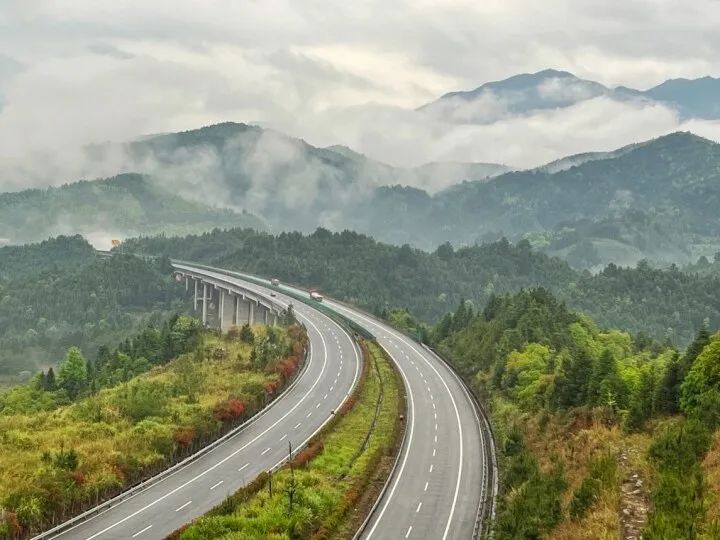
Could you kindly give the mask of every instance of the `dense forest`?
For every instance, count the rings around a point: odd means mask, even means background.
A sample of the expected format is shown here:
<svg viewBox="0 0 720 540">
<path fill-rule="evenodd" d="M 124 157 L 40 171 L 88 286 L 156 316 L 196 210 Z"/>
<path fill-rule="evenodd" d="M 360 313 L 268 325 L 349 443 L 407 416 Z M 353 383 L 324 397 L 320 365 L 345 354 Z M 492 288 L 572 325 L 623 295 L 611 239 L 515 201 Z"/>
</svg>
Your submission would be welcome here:
<svg viewBox="0 0 720 540">
<path fill-rule="evenodd" d="M 403 307 L 424 322 L 434 322 L 465 298 L 479 308 L 484 306 L 492 295 L 540 286 L 547 288 L 569 305 L 590 315 L 602 326 L 621 328 L 682 346 L 691 341 L 697 328 L 706 320 L 713 327 L 720 326 L 720 299 L 713 292 L 720 289 L 720 273 L 655 269 L 642 261 L 634 268 L 621 268 L 611 264 L 597 275 L 573 270 L 567 263 L 532 249 L 528 240 L 514 245 L 505 240 L 477 246 L 455 249 L 447 243 L 428 253 L 405 246 L 398 247 L 380 243 L 367 236 L 352 232 L 333 233 L 320 228 L 314 234 L 282 233 L 278 235 L 236 229 L 182 237 L 153 237 L 128 240 L 121 248 L 122 252 L 152 254 L 207 263 L 275 277 L 305 286 L 320 287 L 330 294 L 379 313 L 388 308 Z"/>
<path fill-rule="evenodd" d="M 720 398 L 717 388 L 720 359 L 720 336 L 701 326 L 689 347 L 684 351 L 621 331 L 599 329 L 591 319 L 571 311 L 545 289 L 536 289 L 512 295 L 494 296 L 483 310 L 477 311 L 464 302 L 434 328 L 430 339 L 463 373 L 490 407 L 502 454 L 502 497 L 495 531 L 497 539 L 548 538 L 587 538 L 588 531 L 597 539 L 616 535 L 619 528 L 628 535 L 633 521 L 624 522 L 622 516 L 630 516 L 647 525 L 643 538 L 717 538 L 720 528 L 717 504 L 717 462 L 703 458 L 714 445 L 713 432 L 720 424 Z"/>
<path fill-rule="evenodd" d="M 198 202 L 181 198 L 175 193 L 154 184 L 146 177 L 136 174 L 122 174 L 111 178 L 80 182 L 44 189 L 32 189 L 19 192 L 0 193 L 0 229 L 3 239 L 14 244 L 37 241 L 58 234 L 82 234 L 109 250 L 111 238 L 122 238 L 129 235 L 151 232 L 157 233 L 164 232 L 185 233 L 193 231 L 209 230 L 217 226 L 250 226 L 263 229 L 263 222 L 250 214 L 217 209 Z"/>
<path fill-rule="evenodd" d="M 78 346 L 92 355 L 102 346 L 124 339 L 129 333 L 151 320 L 160 323 L 173 311 L 183 309 L 179 287 L 171 278 L 171 269 L 166 259 L 144 260 L 127 254 L 108 258 L 99 257 L 85 240 L 78 236 L 58 238 L 34 245 L 0 248 L 0 378 L 17 377 L 20 372 L 31 371 L 56 364 L 69 346 Z"/>
</svg>

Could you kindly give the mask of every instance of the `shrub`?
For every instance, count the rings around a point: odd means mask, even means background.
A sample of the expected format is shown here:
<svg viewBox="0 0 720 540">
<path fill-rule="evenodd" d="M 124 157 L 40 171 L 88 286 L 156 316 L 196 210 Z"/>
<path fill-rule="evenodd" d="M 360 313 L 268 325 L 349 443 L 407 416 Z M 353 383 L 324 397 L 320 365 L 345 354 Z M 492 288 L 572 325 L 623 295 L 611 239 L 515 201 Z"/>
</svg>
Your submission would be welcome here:
<svg viewBox="0 0 720 540">
<path fill-rule="evenodd" d="M 232 422 L 240 418 L 244 413 L 246 408 L 244 403 L 240 400 L 231 398 L 219 403 L 214 407 L 213 416 L 217 421 L 225 423 Z"/>
<path fill-rule="evenodd" d="M 185 447 L 189 446 L 192 442 L 194 438 L 194 433 L 192 429 L 184 428 L 179 430 L 174 434 L 173 439 L 176 445 L 181 447 Z"/>
</svg>

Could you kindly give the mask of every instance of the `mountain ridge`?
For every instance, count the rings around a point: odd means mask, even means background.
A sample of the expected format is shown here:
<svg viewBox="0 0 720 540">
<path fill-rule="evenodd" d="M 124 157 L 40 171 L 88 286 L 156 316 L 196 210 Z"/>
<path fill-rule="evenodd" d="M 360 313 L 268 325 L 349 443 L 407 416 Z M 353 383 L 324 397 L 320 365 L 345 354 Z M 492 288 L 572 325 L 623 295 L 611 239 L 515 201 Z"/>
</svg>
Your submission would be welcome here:
<svg viewBox="0 0 720 540">
<path fill-rule="evenodd" d="M 625 86 L 609 87 L 595 81 L 581 78 L 567 71 L 552 69 L 547 69 L 532 73 L 521 73 L 501 80 L 486 82 L 473 89 L 445 93 L 435 100 L 419 107 L 419 111 L 446 117 L 453 121 L 475 123 L 483 123 L 496 120 L 498 115 L 468 115 L 468 106 L 476 103 L 480 109 L 491 104 L 504 109 L 501 115 L 525 115 L 541 110 L 563 108 L 594 98 L 603 97 L 619 101 L 636 100 L 661 104 L 675 110 L 683 118 L 720 119 L 720 78 L 706 76 L 693 79 L 683 78 L 669 79 L 646 90 L 641 90 Z"/>
</svg>

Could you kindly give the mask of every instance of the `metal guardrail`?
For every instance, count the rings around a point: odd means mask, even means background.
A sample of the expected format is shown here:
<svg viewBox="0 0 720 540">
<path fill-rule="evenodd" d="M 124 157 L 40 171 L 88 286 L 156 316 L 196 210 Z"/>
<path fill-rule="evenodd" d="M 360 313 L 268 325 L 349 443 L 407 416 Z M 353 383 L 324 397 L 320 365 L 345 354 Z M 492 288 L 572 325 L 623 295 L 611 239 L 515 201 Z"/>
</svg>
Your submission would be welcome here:
<svg viewBox="0 0 720 540">
<path fill-rule="evenodd" d="M 54 527 L 35 536 L 30 540 L 46 540 L 65 531 L 110 508 L 115 505 L 131 498 L 148 488 L 171 476 L 185 467 L 229 440 L 238 434 L 249 425 L 257 420 L 268 412 L 274 402 L 279 400 L 293 389 L 298 383 L 307 368 L 310 346 L 309 342 L 302 368 L 295 377 L 292 383 L 276 396 L 264 407 L 250 418 L 224 435 L 199 450 L 193 454 L 157 474 L 84 512 Z"/>
<path fill-rule="evenodd" d="M 473 539 L 478 539 L 484 531 L 490 539 L 493 535 L 492 528 L 496 514 L 496 505 L 499 486 L 499 471 L 497 457 L 495 437 L 488 416 L 481 403 L 479 397 L 462 376 L 458 374 L 450 362 L 434 349 L 425 344 L 421 345 L 445 365 L 446 365 L 461 385 L 473 403 L 479 421 L 481 437 L 484 441 L 487 436 L 487 443 L 482 445 L 485 456 L 483 462 L 486 481 L 482 487 L 481 496 L 481 503 L 478 508 L 473 535 Z"/>
</svg>

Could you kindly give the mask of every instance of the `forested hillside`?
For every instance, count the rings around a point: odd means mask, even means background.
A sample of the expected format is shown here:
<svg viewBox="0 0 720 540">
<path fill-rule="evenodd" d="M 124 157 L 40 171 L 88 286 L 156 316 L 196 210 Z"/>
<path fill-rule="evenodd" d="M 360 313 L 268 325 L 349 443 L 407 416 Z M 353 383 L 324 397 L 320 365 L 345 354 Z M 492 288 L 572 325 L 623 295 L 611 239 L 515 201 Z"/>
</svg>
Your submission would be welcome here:
<svg viewBox="0 0 720 540">
<path fill-rule="evenodd" d="M 482 308 L 492 295 L 537 286 L 546 287 L 570 305 L 591 315 L 602 325 L 645 333 L 660 341 L 670 340 L 679 345 L 687 344 L 706 318 L 711 325 L 720 325 L 720 300 L 714 292 L 720 289 L 720 274 L 683 273 L 677 269 L 658 270 L 641 263 L 635 268 L 621 268 L 611 265 L 598 275 L 574 271 L 563 261 L 533 250 L 526 240 L 513 245 L 505 240 L 456 250 L 446 243 L 430 254 L 407 246 L 394 247 L 353 232 L 333 233 L 319 228 L 314 234 L 284 233 L 276 236 L 245 230 L 215 231 L 209 234 L 170 238 L 162 237 L 132 239 L 123 245 L 122 250 L 192 260 L 272 276 L 308 287 L 319 287 L 329 294 L 352 302 L 378 313 L 387 307 L 405 307 L 426 323 L 435 321 L 464 298 Z"/>
<path fill-rule="evenodd" d="M 263 229 L 263 223 L 253 215 L 222 210 L 197 202 L 188 201 L 148 181 L 146 177 L 135 174 L 122 174 L 109 179 L 79 182 L 55 188 L 26 190 L 21 192 L 0 194 L 0 233 L 5 240 L 15 244 L 37 241 L 60 234 L 82 234 L 106 249 L 110 248 L 110 238 L 121 238 L 142 233 L 186 233 L 212 229 L 217 226 L 250 226 Z"/>
<path fill-rule="evenodd" d="M 165 259 L 149 261 L 126 255 L 100 259 L 85 241 L 78 237 L 60 237 L 37 245 L 0 248 L 0 375 L 6 377 L 56 364 L 69 346 L 79 346 L 92 357 L 100 346 L 124 339 L 125 335 L 151 319 L 159 321 L 173 309 L 184 309 L 178 287 L 171 279 L 171 269 Z"/>
<path fill-rule="evenodd" d="M 397 245 L 409 244 L 429 251 L 447 241 L 458 247 L 507 238 L 515 242 L 527 238 L 534 247 L 567 260 L 573 268 L 599 270 L 606 264 L 633 265 L 646 258 L 654 265 L 687 264 L 720 251 L 720 228 L 714 212 L 720 201 L 720 145 L 690 133 L 675 133 L 608 152 L 599 152 L 570 156 L 536 169 L 508 172 L 501 166 L 473 163 L 432 163 L 411 170 L 386 165 L 343 146 L 320 148 L 281 133 L 251 125 L 228 122 L 185 132 L 153 136 L 123 145 L 93 145 L 88 159 L 102 160 L 119 152 L 127 159 L 124 168 L 140 174 L 122 174 L 113 178 L 0 195 L 0 241 L 14 243 L 39 240 L 55 234 L 84 234 L 93 244 L 140 234 L 194 234 L 217 227 L 250 227 L 263 230 L 309 232 L 320 226 L 336 231 L 354 230 Z"/>
<path fill-rule="evenodd" d="M 602 262 L 633 263 L 644 257 L 661 263 L 685 263 L 696 260 L 700 255 L 711 255 L 720 248 L 717 238 L 720 228 L 714 212 L 720 198 L 720 145 L 688 133 L 675 133 L 590 160 L 580 160 L 578 165 L 559 169 L 545 168 L 507 173 L 485 182 L 465 182 L 441 192 L 430 198 L 421 198 L 417 193 L 396 189 L 392 191 L 392 212 L 384 212 L 383 204 L 390 194 L 376 192 L 371 209 L 360 208 L 356 222 L 371 217 L 377 219 L 378 230 L 374 229 L 374 221 L 354 228 L 372 233 L 378 238 L 401 242 L 401 233 L 391 227 L 382 230 L 387 224 L 402 223 L 406 240 L 426 248 L 448 241 L 460 245 L 505 236 L 516 239 L 527 237 L 540 247 L 547 247 L 551 252 L 572 257 L 571 250 L 584 248 L 587 254 L 577 253 L 570 260 L 580 268 L 592 267 Z M 381 210 L 376 214 L 371 211 L 374 205 Z"/>
<path fill-rule="evenodd" d="M 643 538 L 657 539 L 686 538 L 709 539 L 720 533 L 718 506 L 720 487 L 716 455 L 720 436 L 712 434 L 720 424 L 720 408 L 717 393 L 717 366 L 720 361 L 720 336 L 701 326 L 690 346 L 684 351 L 621 331 L 599 329 L 591 319 L 571 311 L 543 288 L 493 298 L 481 312 L 464 303 L 452 314 L 445 316 L 432 332 L 433 342 L 471 382 L 490 408 L 501 454 L 502 490 L 495 536 L 498 540 L 541 537 L 552 539 L 585 538 L 636 537 L 645 526 Z"/>
</svg>

